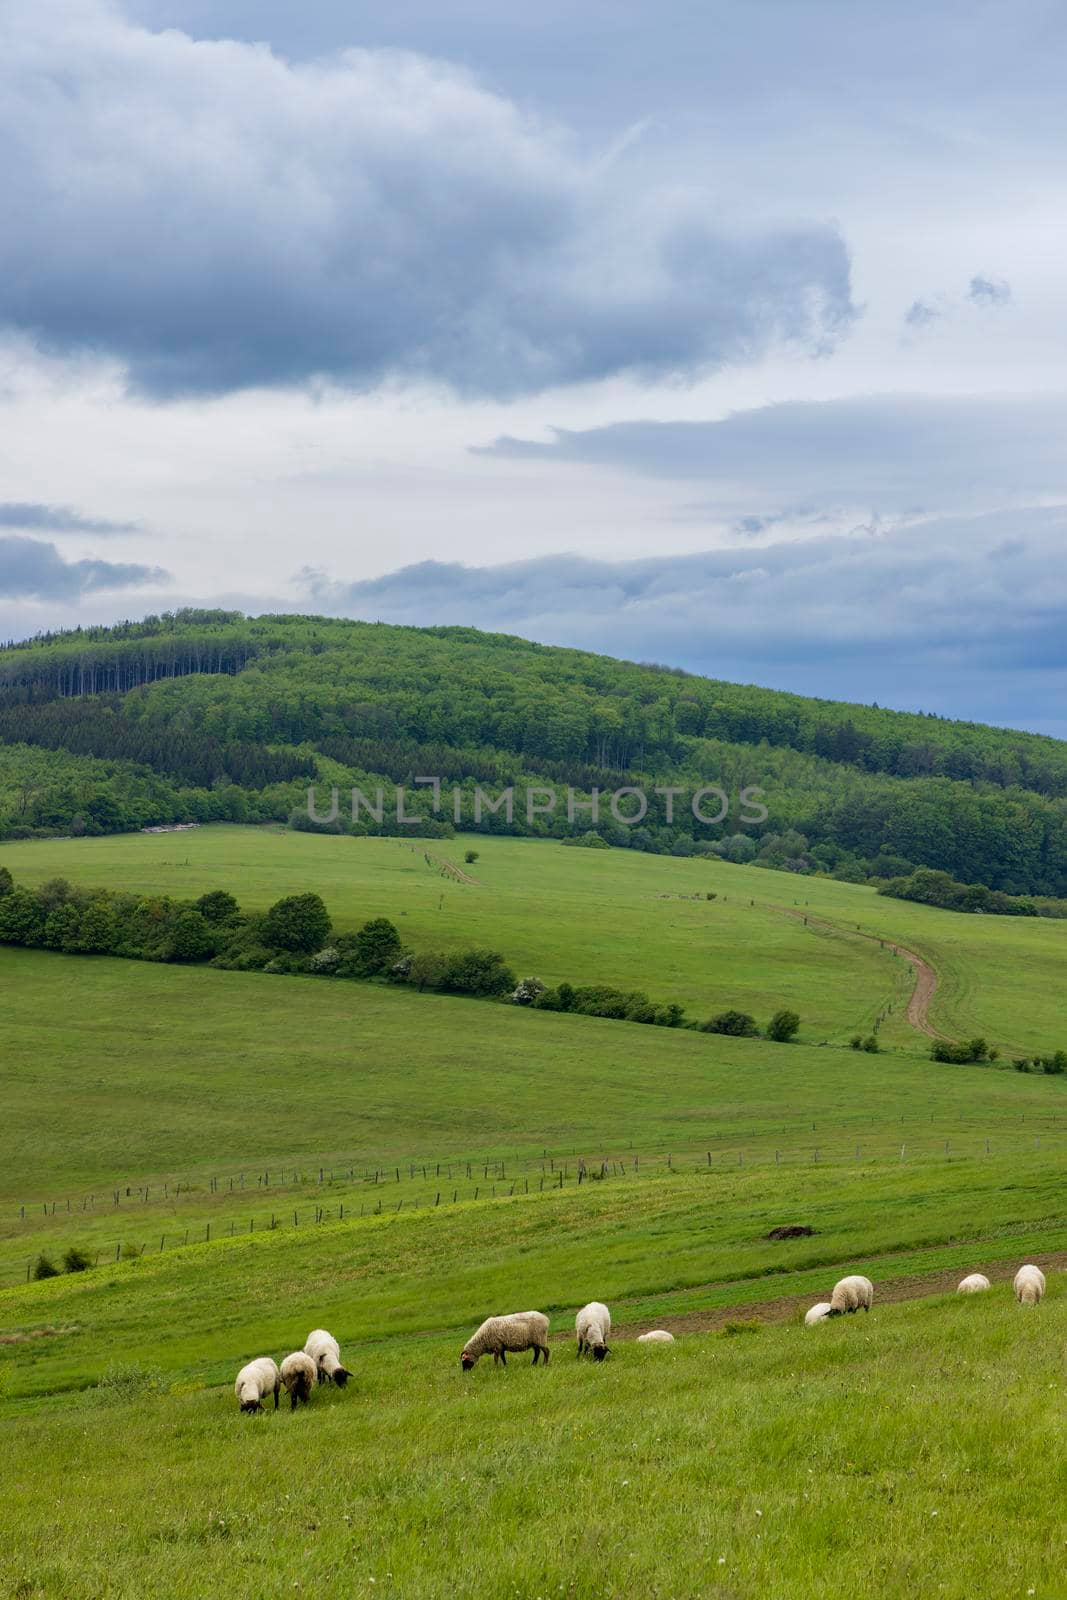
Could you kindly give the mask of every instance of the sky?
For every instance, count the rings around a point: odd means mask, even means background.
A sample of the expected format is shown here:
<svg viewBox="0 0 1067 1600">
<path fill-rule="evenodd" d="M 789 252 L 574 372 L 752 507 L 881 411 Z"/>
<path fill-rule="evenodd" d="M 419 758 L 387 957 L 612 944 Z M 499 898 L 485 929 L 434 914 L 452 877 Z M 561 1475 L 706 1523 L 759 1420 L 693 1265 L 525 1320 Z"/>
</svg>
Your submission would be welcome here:
<svg viewBox="0 0 1067 1600">
<path fill-rule="evenodd" d="M 1067 734 L 1067 181 L 1063 73 L 1067 11 L 1058 0 L 595 0 L 519 7 L 510 0 L 391 0 L 0 0 L 0 640 L 195 604 L 479 626 L 747 682 Z"/>
</svg>

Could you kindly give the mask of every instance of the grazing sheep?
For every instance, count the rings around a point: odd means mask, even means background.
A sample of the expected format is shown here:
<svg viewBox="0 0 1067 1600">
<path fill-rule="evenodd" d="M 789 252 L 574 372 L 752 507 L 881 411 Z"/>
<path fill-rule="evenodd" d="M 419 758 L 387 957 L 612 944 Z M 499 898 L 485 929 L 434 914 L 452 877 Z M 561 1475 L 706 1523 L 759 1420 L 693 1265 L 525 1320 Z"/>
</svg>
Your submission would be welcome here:
<svg viewBox="0 0 1067 1600">
<path fill-rule="evenodd" d="M 844 1278 L 836 1284 L 831 1297 L 829 1316 L 836 1316 L 846 1313 L 853 1313 L 862 1308 L 869 1313 L 874 1295 L 873 1285 L 869 1279 L 860 1275 L 852 1275 Z"/>
<path fill-rule="evenodd" d="M 315 1362 L 304 1352 L 294 1352 L 284 1359 L 280 1368 L 280 1379 L 290 1397 L 291 1409 L 296 1410 L 298 1402 L 309 1403 L 310 1394 L 317 1380 L 317 1370 Z"/>
<path fill-rule="evenodd" d="M 674 1337 L 668 1330 L 656 1329 L 644 1333 L 638 1336 L 637 1342 L 666 1344 L 675 1342 Z"/>
<path fill-rule="evenodd" d="M 1035 1305 L 1043 1298 L 1046 1287 L 1045 1274 L 1034 1264 L 1027 1264 L 1020 1268 L 1014 1279 L 1014 1288 L 1016 1299 L 1020 1304 Z"/>
<path fill-rule="evenodd" d="M 262 1411 L 263 1398 L 272 1391 L 274 1395 L 274 1409 L 278 1410 L 280 1382 L 279 1368 L 271 1358 L 261 1357 L 247 1364 L 239 1371 L 235 1383 L 235 1394 L 239 1401 L 241 1411 L 249 1413 Z"/>
<path fill-rule="evenodd" d="M 830 1302 L 820 1302 L 811 1307 L 804 1316 L 804 1326 L 812 1326 L 825 1320 L 831 1315 L 832 1307 Z"/>
<path fill-rule="evenodd" d="M 971 1294 L 989 1290 L 991 1286 L 990 1281 L 983 1273 L 974 1273 L 965 1277 L 958 1286 L 957 1293 Z"/>
<path fill-rule="evenodd" d="M 483 1354 L 493 1354 L 494 1365 L 501 1364 L 506 1367 L 506 1353 L 520 1353 L 533 1348 L 533 1366 L 543 1357 L 544 1365 L 550 1360 L 547 1342 L 549 1319 L 537 1310 L 489 1318 L 484 1321 L 462 1350 L 460 1359 L 464 1371 L 470 1371 Z"/>
<path fill-rule="evenodd" d="M 344 1387 L 352 1373 L 341 1364 L 339 1356 L 339 1345 L 335 1338 L 325 1330 L 319 1329 L 309 1333 L 303 1352 L 309 1356 L 316 1365 L 319 1383 L 331 1380 L 339 1387 Z"/>
<path fill-rule="evenodd" d="M 611 1317 L 607 1306 L 599 1302 L 590 1302 L 578 1312 L 575 1322 L 577 1338 L 577 1353 L 579 1357 L 590 1350 L 595 1361 L 602 1361 L 609 1354 L 607 1341 L 611 1328 Z"/>
</svg>

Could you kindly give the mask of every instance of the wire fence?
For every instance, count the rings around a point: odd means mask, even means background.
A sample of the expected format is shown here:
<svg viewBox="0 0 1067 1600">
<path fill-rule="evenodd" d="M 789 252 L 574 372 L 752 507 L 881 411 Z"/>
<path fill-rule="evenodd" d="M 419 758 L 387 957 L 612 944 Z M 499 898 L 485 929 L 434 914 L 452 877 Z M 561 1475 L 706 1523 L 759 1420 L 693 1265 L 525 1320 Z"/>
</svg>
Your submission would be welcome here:
<svg viewBox="0 0 1067 1600">
<path fill-rule="evenodd" d="M 256 1173 L 256 1186 L 240 1182 L 250 1174 L 202 1179 L 202 1186 L 161 1184 L 157 1188 L 156 1200 L 199 1199 L 219 1195 L 218 1211 L 243 1192 L 255 1208 L 239 1217 L 215 1214 L 147 1234 L 151 1186 L 107 1191 L 97 1215 L 122 1213 L 130 1222 L 114 1242 L 90 1243 L 83 1253 L 86 1265 L 98 1266 L 227 1238 L 319 1226 L 327 1222 L 350 1223 L 383 1215 L 434 1210 L 467 1202 L 502 1200 L 561 1191 L 577 1192 L 585 1185 L 645 1177 L 704 1174 L 709 1177 L 747 1172 L 853 1167 L 869 1169 L 1038 1155 L 1067 1164 L 1067 1125 L 1051 1113 L 1025 1132 L 992 1134 L 966 1129 L 949 1138 L 875 1128 L 864 1138 L 832 1131 L 791 1147 L 763 1141 L 719 1148 L 709 1137 L 702 1147 L 589 1157 L 547 1151 L 539 1158 L 489 1158 L 357 1168 L 317 1167 L 309 1178 L 290 1166 Z M 81 1206 L 58 1211 L 55 1201 L 34 1216 L 21 1207 L 19 1219 L 39 1228 L 41 1220 L 92 1213 L 95 1196 L 87 1196 Z M 19 1270 L 10 1271 L 8 1282 L 30 1281 L 41 1255 L 41 1241 Z M 322 1200 L 292 1204 L 291 1188 L 312 1182 L 322 1192 Z M 269 1190 L 273 1203 L 268 1211 L 257 1204 Z M 326 1193 L 338 1185 L 351 1185 L 345 1193 Z"/>
</svg>

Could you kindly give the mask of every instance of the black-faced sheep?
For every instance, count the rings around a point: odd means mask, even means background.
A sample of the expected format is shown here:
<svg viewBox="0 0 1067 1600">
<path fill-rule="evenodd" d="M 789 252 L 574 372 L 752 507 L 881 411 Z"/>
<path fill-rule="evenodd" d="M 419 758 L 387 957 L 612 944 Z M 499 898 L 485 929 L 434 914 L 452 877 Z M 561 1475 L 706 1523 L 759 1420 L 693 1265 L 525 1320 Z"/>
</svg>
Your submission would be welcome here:
<svg viewBox="0 0 1067 1600">
<path fill-rule="evenodd" d="M 607 1343 L 611 1328 L 611 1317 L 607 1306 L 599 1302 L 590 1302 L 578 1312 L 576 1318 L 577 1351 L 579 1358 L 587 1351 L 592 1353 L 594 1361 L 603 1361 L 609 1352 Z"/>
<path fill-rule="evenodd" d="M 319 1382 L 331 1381 L 340 1387 L 344 1387 L 352 1373 L 340 1363 L 338 1342 L 327 1330 L 317 1329 L 310 1333 L 305 1344 L 304 1351 L 316 1365 Z"/>
<path fill-rule="evenodd" d="M 293 1352 L 284 1359 L 279 1370 L 281 1381 L 291 1400 L 291 1409 L 296 1410 L 298 1402 L 307 1404 L 317 1379 L 317 1370 L 314 1360 L 305 1352 Z"/>
<path fill-rule="evenodd" d="M 549 1319 L 537 1310 L 487 1318 L 463 1348 L 460 1359 L 464 1371 L 470 1371 L 483 1354 L 493 1354 L 494 1364 L 506 1365 L 506 1353 L 521 1353 L 529 1349 L 533 1350 L 533 1366 L 542 1358 L 546 1366 L 549 1360 L 548 1336 Z"/>
<path fill-rule="evenodd" d="M 235 1381 L 235 1392 L 242 1412 L 250 1413 L 262 1411 L 262 1403 L 267 1394 L 274 1392 L 274 1409 L 278 1410 L 280 1382 L 279 1368 L 271 1358 L 261 1357 L 247 1364 L 240 1370 Z"/>
</svg>

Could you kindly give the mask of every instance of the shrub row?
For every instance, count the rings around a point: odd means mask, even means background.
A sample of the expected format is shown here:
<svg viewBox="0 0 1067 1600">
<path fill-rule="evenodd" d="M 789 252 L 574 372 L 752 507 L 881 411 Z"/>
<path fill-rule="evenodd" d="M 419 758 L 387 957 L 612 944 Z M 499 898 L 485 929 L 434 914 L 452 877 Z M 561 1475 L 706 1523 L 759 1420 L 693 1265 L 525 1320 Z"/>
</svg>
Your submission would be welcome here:
<svg viewBox="0 0 1067 1600">
<path fill-rule="evenodd" d="M 7 869 L 0 867 L 0 943 L 161 962 L 206 963 L 227 970 L 359 979 L 379 978 L 425 990 L 502 999 L 539 1009 L 743 1037 L 761 1034 L 754 1018 L 738 1010 L 726 1010 L 701 1023 L 688 1019 L 681 1004 L 655 1002 L 646 993 L 599 984 L 576 987 L 565 981 L 552 989 L 533 976 L 519 981 L 500 953 L 478 948 L 458 952 L 406 951 L 394 924 L 383 916 L 369 920 L 357 932 L 334 935 L 326 904 L 314 893 L 284 897 L 263 914 L 245 914 L 231 894 L 217 889 L 192 901 L 77 888 L 62 878 L 51 879 L 33 891 L 15 885 Z M 782 1008 L 770 1019 L 762 1036 L 782 1043 L 793 1038 L 801 1025 L 797 1012 Z"/>
</svg>

